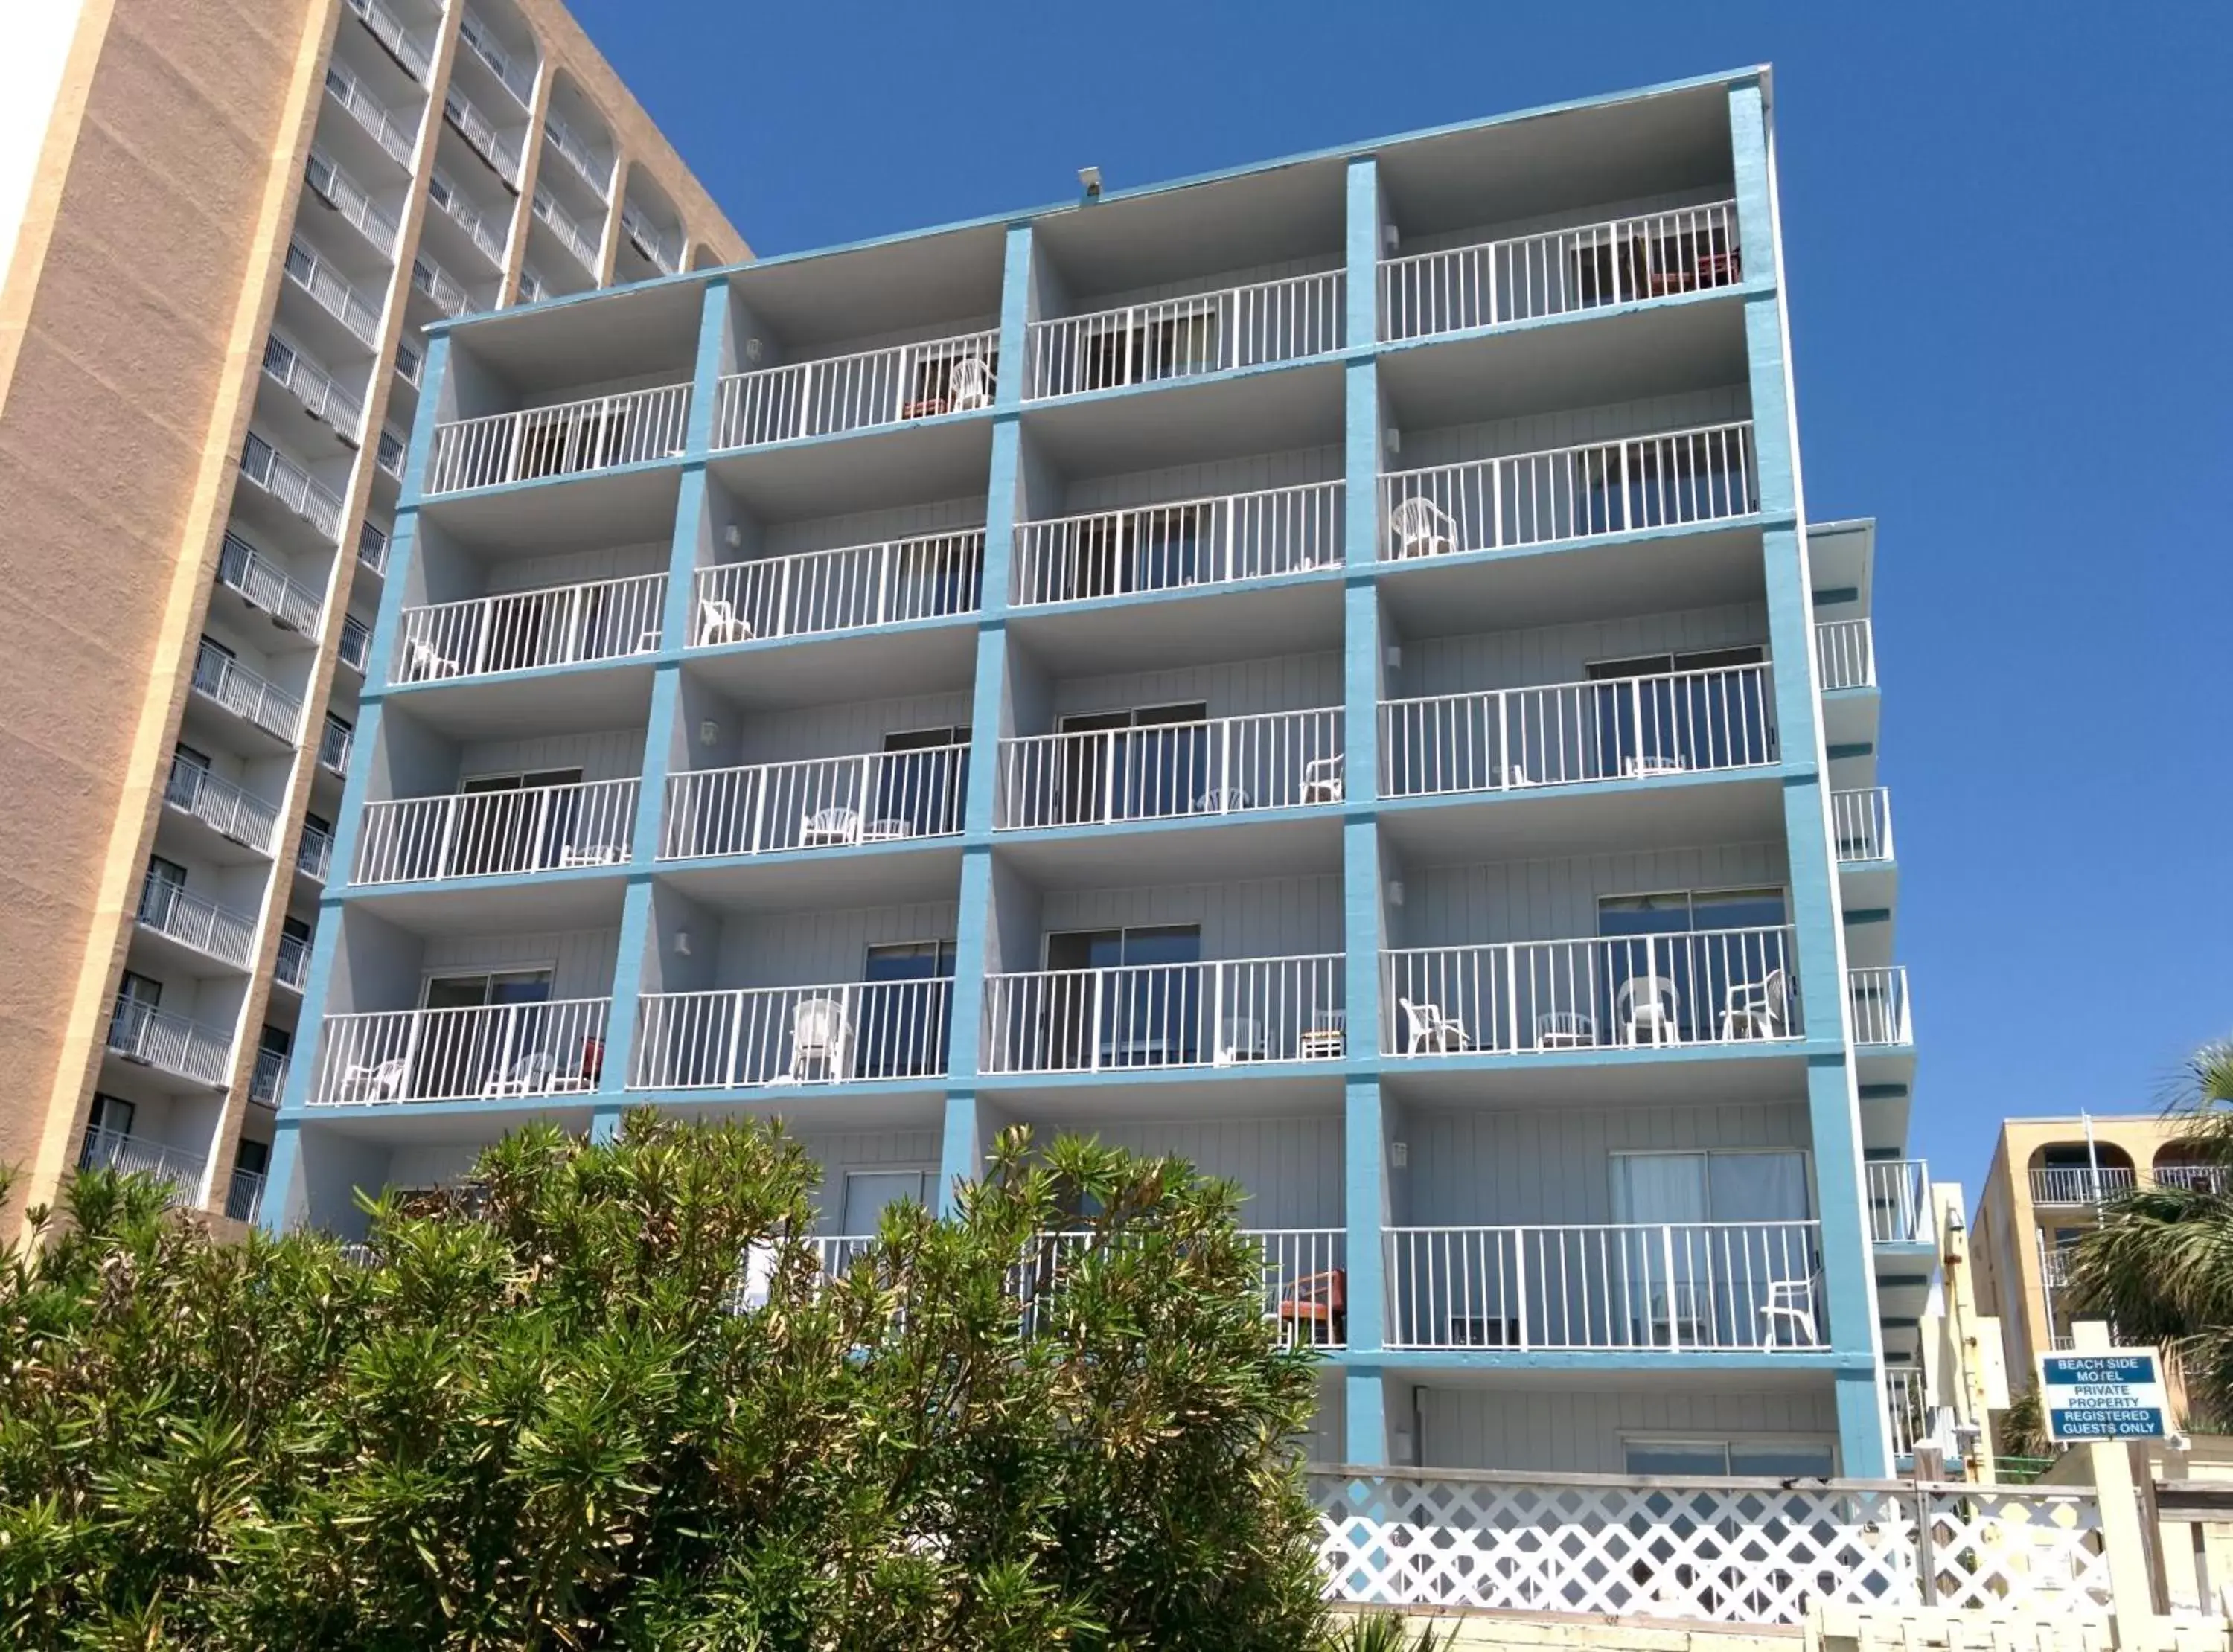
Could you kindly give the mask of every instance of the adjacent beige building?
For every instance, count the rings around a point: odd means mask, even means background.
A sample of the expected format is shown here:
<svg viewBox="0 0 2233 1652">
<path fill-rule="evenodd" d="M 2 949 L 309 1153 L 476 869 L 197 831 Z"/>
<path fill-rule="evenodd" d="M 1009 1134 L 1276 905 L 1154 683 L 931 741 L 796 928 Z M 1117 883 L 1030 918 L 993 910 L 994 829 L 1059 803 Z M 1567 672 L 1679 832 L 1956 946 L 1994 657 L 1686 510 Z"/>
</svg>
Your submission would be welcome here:
<svg viewBox="0 0 2233 1652">
<path fill-rule="evenodd" d="M 0 137 L 0 540 L 13 594 L 0 627 L 0 1161 L 17 1169 L 4 1220 L 90 1158 L 153 1170 L 210 1213 L 253 1214 L 299 1003 L 418 393 L 424 324 L 433 319 L 748 258 L 749 250 L 563 9 L 545 0 L 49 0 Z"/>
</svg>

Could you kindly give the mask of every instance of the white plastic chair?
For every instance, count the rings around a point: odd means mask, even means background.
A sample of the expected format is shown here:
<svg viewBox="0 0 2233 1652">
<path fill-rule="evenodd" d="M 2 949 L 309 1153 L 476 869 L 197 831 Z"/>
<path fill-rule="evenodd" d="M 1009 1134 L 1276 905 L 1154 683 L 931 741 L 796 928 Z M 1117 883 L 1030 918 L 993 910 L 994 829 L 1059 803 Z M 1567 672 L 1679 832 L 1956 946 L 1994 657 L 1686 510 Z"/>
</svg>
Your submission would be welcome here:
<svg viewBox="0 0 2233 1652">
<path fill-rule="evenodd" d="M 1615 998 L 1615 1017 L 1628 1043 L 1672 1043 L 1679 1037 L 1680 997 L 1672 981 L 1654 974 L 1636 975 L 1623 984 Z"/>
<path fill-rule="evenodd" d="M 1813 1278 L 1769 1280 L 1760 1311 L 1762 1331 L 1761 1346 L 1764 1350 L 1789 1346 L 1813 1347 L 1820 1342 Z M 1794 1333 L 1788 1342 L 1779 1339 L 1779 1324 Z"/>
<path fill-rule="evenodd" d="M 1438 1005 L 1399 998 L 1398 1003 L 1406 1018 L 1408 1031 L 1407 1055 L 1425 1052 L 1442 1053 L 1472 1048 L 1470 1037 L 1460 1019 L 1444 1015 Z"/>
<path fill-rule="evenodd" d="M 737 614 L 732 602 L 726 599 L 701 599 L 699 603 L 700 617 L 698 643 L 700 647 L 754 640 L 756 634 L 751 624 Z"/>
<path fill-rule="evenodd" d="M 1227 1066 L 1240 1061 L 1264 1059 L 1267 1054 L 1262 1023 L 1253 1017 L 1228 1017 L 1222 1022 L 1214 1065 Z"/>
<path fill-rule="evenodd" d="M 948 374 L 949 411 L 956 412 L 987 408 L 993 404 L 993 375 L 989 363 L 980 357 L 973 355 L 961 357 L 952 363 Z"/>
<path fill-rule="evenodd" d="M 836 999 L 815 997 L 795 1003 L 792 1012 L 792 1050 L 789 1076 L 793 1082 L 804 1082 L 808 1066 L 819 1062 L 824 1077 L 835 1081 L 850 1076 L 850 1026 L 843 1005 Z"/>
<path fill-rule="evenodd" d="M 1592 1048 L 1598 1044 L 1598 1030 L 1594 1017 L 1585 1012 L 1562 1010 L 1542 1012 L 1535 1018 L 1535 1043 L 1538 1049 L 1572 1049 Z"/>
<path fill-rule="evenodd" d="M 407 1059 L 397 1056 L 374 1064 L 349 1064 L 345 1070 L 340 1087 L 339 1099 L 344 1102 L 355 1101 L 376 1102 L 400 1099 L 408 1070 Z"/>
<path fill-rule="evenodd" d="M 617 865 L 628 859 L 626 849 L 617 843 L 589 842 L 578 844 L 570 843 L 561 849 L 558 865 L 563 868 L 570 868 Z"/>
<path fill-rule="evenodd" d="M 1344 757 L 1336 755 L 1311 760 L 1305 767 L 1302 800 L 1304 803 L 1339 803 L 1344 800 Z"/>
<path fill-rule="evenodd" d="M 537 1051 L 523 1056 L 515 1062 L 508 1072 L 492 1072 L 484 1085 L 484 1094 L 489 1096 L 524 1096 L 540 1093 L 548 1089 L 553 1063 L 549 1053 Z"/>
<path fill-rule="evenodd" d="M 1754 984 L 1736 984 L 1729 987 L 1720 1024 L 1721 1037 L 1725 1042 L 1742 1038 L 1778 1038 L 1784 1035 L 1788 1016 L 1788 995 L 1786 972 L 1781 967 L 1772 970 L 1763 981 Z"/>
<path fill-rule="evenodd" d="M 778 1260 L 778 1249 L 771 1241 L 754 1240 L 746 1245 L 741 1278 L 732 1301 L 735 1311 L 746 1311 L 765 1307 L 771 1298 Z"/>
<path fill-rule="evenodd" d="M 424 682 L 461 674 L 462 667 L 454 660 L 444 655 L 423 640 L 413 639 L 406 642 L 404 674 L 406 681 Z"/>
<path fill-rule="evenodd" d="M 1397 541 L 1396 556 L 1400 559 L 1454 553 L 1458 549 L 1455 520 L 1426 498 L 1415 498 L 1402 501 L 1390 511 L 1390 526 Z"/>
<path fill-rule="evenodd" d="M 800 841 L 803 847 L 849 845 L 859 841 L 861 822 L 859 813 L 850 807 L 833 806 L 809 813 L 801 818 Z"/>
<path fill-rule="evenodd" d="M 1230 812 L 1249 809 L 1252 803 L 1251 796 L 1245 788 L 1235 786 L 1212 788 L 1195 801 L 1195 812 Z"/>
<path fill-rule="evenodd" d="M 1672 753 L 1631 754 L 1624 758 L 1622 765 L 1623 777 L 1645 777 L 1687 772 L 1687 764 L 1682 755 Z"/>
</svg>

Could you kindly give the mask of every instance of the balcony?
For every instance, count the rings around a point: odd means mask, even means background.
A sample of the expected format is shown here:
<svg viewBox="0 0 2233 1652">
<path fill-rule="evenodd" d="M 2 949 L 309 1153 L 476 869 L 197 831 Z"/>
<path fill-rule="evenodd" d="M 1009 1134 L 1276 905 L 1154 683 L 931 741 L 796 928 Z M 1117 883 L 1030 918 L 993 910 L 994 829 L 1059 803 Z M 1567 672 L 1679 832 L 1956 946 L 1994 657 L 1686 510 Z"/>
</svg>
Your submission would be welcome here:
<svg viewBox="0 0 2233 1652">
<path fill-rule="evenodd" d="M 1118 387 L 1156 383 L 1323 355 L 1344 347 L 1346 274 L 1334 270 L 1031 323 L 1026 338 L 1030 369 L 1025 392 L 1028 400 L 1044 400 Z"/>
<path fill-rule="evenodd" d="M 2050 1290 L 2067 1289 L 2070 1281 L 2070 1246 L 2046 1244 L 2042 1236 L 2040 1255 L 2042 1284 Z"/>
<path fill-rule="evenodd" d="M 600 202 L 610 203 L 612 160 L 601 155 L 556 115 L 546 115 L 544 132 L 551 149 L 558 153 Z"/>
<path fill-rule="evenodd" d="M 195 953 L 244 970 L 252 964 L 257 914 L 230 909 L 187 891 L 182 886 L 151 876 L 144 880 L 135 919 L 140 927 L 163 936 Z"/>
<path fill-rule="evenodd" d="M 407 455 L 407 444 L 403 433 L 389 426 L 381 431 L 375 450 L 375 465 L 381 472 L 399 483 L 402 480 Z"/>
<path fill-rule="evenodd" d="M 252 1103 L 277 1109 L 283 1097 L 286 1079 L 290 1067 L 290 1057 L 276 1050 L 260 1049 L 253 1064 L 248 1091 L 248 1098 Z"/>
<path fill-rule="evenodd" d="M 1344 556 L 1344 485 L 1338 481 L 1022 523 L 1015 529 L 1014 603 L 1026 607 L 1233 584 L 1340 567 Z"/>
<path fill-rule="evenodd" d="M 2136 1172 L 2129 1166 L 2076 1165 L 2036 1167 L 2028 1172 L 2032 1202 L 2038 1206 L 2084 1207 L 2097 1206 L 2106 1200 L 2133 1192 L 2138 1185 Z"/>
<path fill-rule="evenodd" d="M 1892 861 L 1894 854 L 1887 788 L 1877 787 L 1831 793 L 1832 826 L 1838 862 L 1841 864 L 1862 864 Z"/>
<path fill-rule="evenodd" d="M 375 574 L 384 576 L 390 543 L 389 535 L 368 517 L 361 524 L 358 539 L 357 554 L 360 563 Z"/>
<path fill-rule="evenodd" d="M 361 676 L 368 671 L 371 649 L 372 632 L 366 623 L 353 614 L 344 616 L 337 653 L 338 660 Z"/>
<path fill-rule="evenodd" d="M 287 276 L 368 348 L 377 348 L 381 323 L 380 304 L 361 293 L 349 281 L 320 259 L 314 250 L 299 240 L 290 240 L 283 265 Z"/>
<path fill-rule="evenodd" d="M 396 218 L 374 203 L 370 196 L 324 154 L 313 148 L 306 162 L 305 180 L 309 187 L 326 205 L 353 226 L 383 257 L 393 258 L 400 233 Z"/>
<path fill-rule="evenodd" d="M 309 941 L 303 936 L 290 933 L 281 935 L 275 959 L 273 979 L 277 984 L 299 992 L 305 985 L 309 967 Z"/>
<path fill-rule="evenodd" d="M 459 36 L 461 44 L 471 50 L 524 109 L 531 106 L 534 94 L 535 67 L 518 62 L 507 52 L 486 22 L 467 8 L 460 16 Z"/>
<path fill-rule="evenodd" d="M 600 250 L 596 237 L 567 213 L 548 190 L 538 185 L 531 199 L 531 211 L 535 218 L 543 223 L 592 276 L 599 270 Z"/>
<path fill-rule="evenodd" d="M 1541 1226 L 1396 1227 L 1387 1231 L 1390 1348 L 1457 1350 L 1777 1353 L 1826 1347 L 1818 1301 L 1820 1223 L 1809 1221 Z"/>
<path fill-rule="evenodd" d="M 309 413 L 325 421 L 348 443 L 354 446 L 361 438 L 365 411 L 360 400 L 342 388 L 334 376 L 277 334 L 268 335 L 262 361 L 264 375 L 291 393 Z"/>
<path fill-rule="evenodd" d="M 1927 1163 L 1919 1160 L 1872 1161 L 1865 1165 L 1872 1243 L 1879 1245 L 1933 1245 L 1936 1241 Z"/>
<path fill-rule="evenodd" d="M 328 543 L 337 543 L 344 508 L 341 498 L 251 430 L 246 436 L 239 463 L 240 473 L 317 530 Z"/>
<path fill-rule="evenodd" d="M 492 122 L 460 92 L 452 88 L 444 92 L 444 118 L 508 185 L 517 186 L 521 155 L 518 142 L 498 131 Z"/>
<path fill-rule="evenodd" d="M 980 605 L 985 542 L 982 528 L 956 532 L 713 565 L 698 571 L 692 647 L 781 638 L 797 638 L 974 614 Z"/>
<path fill-rule="evenodd" d="M 2153 1187 L 2223 1197 L 2233 1191 L 2233 1170 L 2214 1164 L 2158 1164 L 2151 1172 L 2148 1180 Z"/>
<path fill-rule="evenodd" d="M 1598 308 L 1733 285 L 1742 278 L 1736 204 L 1731 201 L 1386 260 L 1378 272 L 1381 338 L 1392 342 L 1536 320 Z"/>
<path fill-rule="evenodd" d="M 307 823 L 303 827 L 298 844 L 296 868 L 303 875 L 321 883 L 326 881 L 330 873 L 334 839 L 330 833 Z"/>
<path fill-rule="evenodd" d="M 226 838 L 265 855 L 270 854 L 278 823 L 277 805 L 211 773 L 205 767 L 174 758 L 166 779 L 164 797 L 166 804 L 193 817 Z"/>
<path fill-rule="evenodd" d="M 477 309 L 470 291 L 440 266 L 420 252 L 413 257 L 410 276 L 410 286 L 430 300 L 441 315 L 454 319 Z"/>
<path fill-rule="evenodd" d="M 153 1069 L 205 1086 L 223 1089 L 229 1080 L 230 1032 L 156 1010 L 140 1000 L 118 998 L 105 1041 L 108 1050 L 128 1063 Z"/>
<path fill-rule="evenodd" d="M 680 271 L 683 239 L 680 234 L 663 234 L 650 220 L 647 213 L 632 200 L 624 200 L 620 214 L 621 227 L 636 250 L 661 274 L 673 275 Z"/>
<path fill-rule="evenodd" d="M 325 91 L 349 114 L 381 149 L 408 170 L 413 165 L 416 121 L 407 125 L 373 98 L 352 73 L 342 62 L 329 58 L 325 71 Z"/>
<path fill-rule="evenodd" d="M 1338 1229 L 1242 1230 L 1236 1237 L 1257 1248 L 1261 1259 L 1263 1314 L 1279 1346 L 1336 1349 L 1347 1346 L 1345 1233 Z M 1026 1335 L 1045 1323 L 1049 1307 L 1080 1261 L 1107 1238 L 1084 1230 L 1044 1232 L 1034 1235 L 1017 1274 L 1015 1288 L 1022 1299 Z M 825 1274 L 837 1272 L 877 1244 L 873 1237 L 810 1239 Z"/>
<path fill-rule="evenodd" d="M 1387 701 L 1382 704 L 1382 795 L 1393 798 L 1509 791 L 1597 782 L 1637 780 L 1768 766 L 1780 760 L 1770 666 L 1764 662 L 1696 671 Z"/>
<path fill-rule="evenodd" d="M 1917 1442 L 1927 1439 L 1931 1434 L 1931 1408 L 1928 1402 L 1924 1372 L 1918 1368 L 1887 1366 L 1884 1372 L 1886 1413 L 1895 1458 L 1911 1458 Z"/>
<path fill-rule="evenodd" d="M 1251 1063 L 1339 1059 L 1344 1052 L 1345 1018 L 1342 955 L 1323 955 L 1023 972 L 988 977 L 980 1070 L 985 1075 L 1058 1074 L 1233 1066 Z"/>
<path fill-rule="evenodd" d="M 654 653 L 661 647 L 667 576 L 660 573 L 405 608 L 391 680 L 400 684 L 419 684 L 622 659 Z"/>
<path fill-rule="evenodd" d="M 292 745 L 297 738 L 303 709 L 301 701 L 248 669 L 205 639 L 200 644 L 192 681 L 195 692 L 273 737 Z"/>
<path fill-rule="evenodd" d="M 465 792 L 368 803 L 362 808 L 356 868 L 351 881 L 356 886 L 452 880 L 623 865 L 630 856 L 639 781 L 630 778 L 489 791 Z"/>
<path fill-rule="evenodd" d="M 354 732 L 350 725 L 329 712 L 322 732 L 317 756 L 320 765 L 338 777 L 346 777 L 348 764 L 353 751 Z"/>
<path fill-rule="evenodd" d="M 320 1107 L 589 1095 L 598 1088 L 611 999 L 598 998 L 458 1008 L 335 1015 L 326 1018 L 320 1064 L 306 1104 Z"/>
<path fill-rule="evenodd" d="M 680 384 L 445 423 L 436 427 L 426 491 L 436 495 L 527 480 L 577 474 L 679 456 L 686 450 L 691 386 Z"/>
<path fill-rule="evenodd" d="M 1342 710 L 1338 706 L 1198 721 L 1001 739 L 994 827 L 1006 830 L 1071 827 L 1162 819 L 1223 817 L 1264 810 L 1338 803 L 1343 799 Z"/>
<path fill-rule="evenodd" d="M 995 395 L 999 335 L 994 330 L 842 356 L 811 360 L 747 372 L 721 380 L 716 406 L 713 446 L 719 451 L 869 429 L 952 413 L 990 409 Z"/>
<path fill-rule="evenodd" d="M 166 1188 L 171 1203 L 191 1205 L 198 1197 L 206 1163 L 199 1155 L 120 1131 L 89 1128 L 84 1135 L 78 1163 L 78 1170 L 112 1169 L 120 1174 L 145 1175 Z"/>
<path fill-rule="evenodd" d="M 315 640 L 321 630 L 322 600 L 316 591 L 295 581 L 238 535 L 228 530 L 224 536 L 218 572 L 218 582 L 239 595 L 250 605 L 267 614 L 277 624 Z"/>
<path fill-rule="evenodd" d="M 236 1168 L 231 1172 L 225 1209 L 226 1215 L 232 1219 L 247 1223 L 254 1223 L 259 1213 L 265 1182 L 263 1174 Z"/>
<path fill-rule="evenodd" d="M 677 861 L 751 855 L 805 849 L 904 842 L 958 836 L 962 829 L 968 747 L 957 745 L 687 772 L 669 776 L 661 861 Z"/>
<path fill-rule="evenodd" d="M 414 389 L 420 387 L 424 362 L 423 354 L 407 341 L 399 339 L 394 355 L 394 370 L 397 377 Z"/>
<path fill-rule="evenodd" d="M 479 210 L 438 167 L 430 173 L 427 188 L 429 202 L 453 222 L 480 252 L 499 270 L 505 263 L 505 237 Z"/>
<path fill-rule="evenodd" d="M 1871 621 L 1863 619 L 1818 622 L 1816 628 L 1817 648 L 1821 674 L 1821 688 L 1826 692 L 1876 688 L 1877 681 Z"/>
<path fill-rule="evenodd" d="M 1475 1054 L 1519 1054 L 1748 1044 L 1796 1039 L 1805 1030 L 1793 966 L 1797 950 L 1792 928 L 1775 927 L 1386 951 L 1383 954 L 1382 1054 L 1410 1061 Z"/>
<path fill-rule="evenodd" d="M 1747 517 L 1760 510 L 1749 421 L 1593 445 L 1383 474 L 1382 480 L 1383 537 L 1379 559 L 1396 562 L 1520 548 Z"/>
<path fill-rule="evenodd" d="M 346 3 L 387 51 L 415 80 L 426 81 L 432 61 L 433 43 L 409 32 L 393 11 L 380 0 L 346 0 Z"/>
<path fill-rule="evenodd" d="M 951 979 L 936 978 L 644 995 L 640 1006 L 632 1089 L 725 1089 L 765 1085 L 836 1084 L 876 1080 L 943 1080 L 947 1067 Z"/>
<path fill-rule="evenodd" d="M 1904 1047 L 1913 1044 L 1906 972 L 1904 966 L 1849 969 L 1848 992 L 1857 1047 Z"/>
</svg>

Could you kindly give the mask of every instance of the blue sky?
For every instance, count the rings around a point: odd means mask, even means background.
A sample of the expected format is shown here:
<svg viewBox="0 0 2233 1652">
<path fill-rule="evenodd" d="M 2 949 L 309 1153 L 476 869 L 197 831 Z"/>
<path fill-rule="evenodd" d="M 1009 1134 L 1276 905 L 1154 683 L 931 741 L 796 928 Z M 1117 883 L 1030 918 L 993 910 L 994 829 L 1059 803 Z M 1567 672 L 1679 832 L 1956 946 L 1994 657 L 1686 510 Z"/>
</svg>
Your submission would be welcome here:
<svg viewBox="0 0 2233 1652">
<path fill-rule="evenodd" d="M 1922 1051 L 1912 1141 L 1942 1177 L 1976 1185 L 2001 1115 L 2151 1108 L 2184 1051 L 2233 1030 L 2233 702 L 2222 680 L 2233 610 L 2233 107 L 2223 84 L 2233 36 L 2223 6 L 1546 4 L 1065 3 L 739 5 L 724 0 L 571 0 L 575 13 L 759 252 L 788 251 L 1073 198 L 1075 168 L 1097 163 L 1113 188 L 1762 61 L 1774 62 L 1802 439 L 1810 514 L 1878 517 L 1878 651 L 1885 697 L 1884 779 L 1891 786 L 1903 876 L 1898 952 L 1911 970 Z"/>
</svg>

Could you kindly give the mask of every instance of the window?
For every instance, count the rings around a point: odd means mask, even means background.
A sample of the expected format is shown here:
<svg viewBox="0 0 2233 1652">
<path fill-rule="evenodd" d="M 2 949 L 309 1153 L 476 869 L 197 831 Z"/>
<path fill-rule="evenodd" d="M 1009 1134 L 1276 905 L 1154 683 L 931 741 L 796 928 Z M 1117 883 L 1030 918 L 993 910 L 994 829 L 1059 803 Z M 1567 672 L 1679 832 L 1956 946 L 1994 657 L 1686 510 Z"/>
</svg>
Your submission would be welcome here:
<svg viewBox="0 0 2233 1652">
<path fill-rule="evenodd" d="M 1811 1215 L 1807 1155 L 1798 1150 L 1738 1150 L 1735 1151 L 1615 1153 L 1611 1158 L 1613 1205 L 1616 1221 L 1623 1223 L 1728 1223 L 1800 1221 Z"/>
<path fill-rule="evenodd" d="M 489 1078 L 512 1078 L 528 1063 L 576 1063 L 585 1075 L 601 1064 L 602 1044 L 580 1051 L 551 1050 L 552 1018 L 544 1006 L 551 997 L 552 976 L 548 969 L 433 975 L 424 982 L 422 1008 L 432 1012 L 511 1006 L 513 1015 L 439 1015 L 433 1017 L 413 1050 L 409 1095 L 446 1096 L 479 1094 Z"/>
<path fill-rule="evenodd" d="M 583 777 L 579 767 L 476 777 L 461 781 L 459 794 L 480 800 L 459 807 L 446 875 L 464 875 L 545 868 L 559 865 L 563 850 L 571 845 L 582 796 L 578 791 L 547 790 L 579 785 Z"/>
<path fill-rule="evenodd" d="M 1050 1040 L 1058 1066 L 1070 1067 L 1113 1067 L 1184 1064 L 1196 1060 L 1206 1039 L 1201 975 L 1201 930 L 1197 924 L 1050 933 L 1046 939 L 1046 967 L 1051 971 L 1106 972 L 1057 984 L 1049 997 Z"/>
<path fill-rule="evenodd" d="M 882 742 L 885 758 L 876 765 L 876 777 L 869 825 L 871 832 L 896 836 L 946 836 L 960 831 L 967 793 L 967 748 L 972 732 L 968 725 L 888 732 Z"/>
<path fill-rule="evenodd" d="M 846 1172 L 844 1176 L 840 1234 L 854 1238 L 876 1234 L 883 1209 L 905 1200 L 932 1208 L 935 1202 L 938 1173 L 935 1167 L 908 1167 Z"/>
<path fill-rule="evenodd" d="M 1828 1440 L 1631 1440 L 1624 1442 L 1626 1472 L 1632 1475 L 1687 1477 L 1829 1478 L 1835 1473 L 1835 1447 Z"/>
<path fill-rule="evenodd" d="M 1765 674 L 1755 668 L 1767 660 L 1764 648 L 1747 645 L 1687 653 L 1666 653 L 1591 662 L 1585 668 L 1594 689 L 1597 773 L 1607 777 L 1761 764 L 1775 757 Z"/>
<path fill-rule="evenodd" d="M 184 892 L 187 875 L 185 866 L 160 855 L 150 855 L 138 913 L 138 920 L 160 929 L 171 929 L 178 914 L 177 905 Z"/>
<path fill-rule="evenodd" d="M 1059 719 L 1062 745 L 1062 824 L 1162 817 L 1207 806 L 1209 744 L 1206 702 L 1189 702 L 1131 709 L 1070 715 Z"/>
<path fill-rule="evenodd" d="M 1768 1343 L 1813 1346 L 1820 1341 L 1814 1280 L 1819 1264 L 1813 1230 L 1806 1225 L 1811 1207 L 1806 1154 L 1794 1150 L 1617 1153 L 1611 1159 L 1615 1222 L 1624 1225 L 1617 1267 L 1641 1343 L 1750 1349 Z"/>
<path fill-rule="evenodd" d="M 856 999 L 855 1071 L 861 1076 L 891 1077 L 943 1074 L 947 1065 L 950 993 L 946 988 L 956 968 L 954 944 L 951 940 L 876 945 L 866 949 L 863 985 Z"/>
<path fill-rule="evenodd" d="M 1598 933 L 1608 941 L 1598 1008 L 1618 1036 L 1628 1037 L 1631 1029 L 1647 1028 L 1651 1037 L 1681 1041 L 1733 1036 L 1734 1028 L 1779 1037 L 1792 1027 L 1795 998 L 1784 890 L 1765 887 L 1600 896 Z M 1764 1005 L 1756 1018 L 1731 1022 L 1732 1012 Z"/>
<path fill-rule="evenodd" d="M 107 1132 L 120 1135 L 130 1135 L 136 1118 L 136 1103 L 114 1096 L 95 1092 L 88 1115 L 88 1132 Z"/>
</svg>

